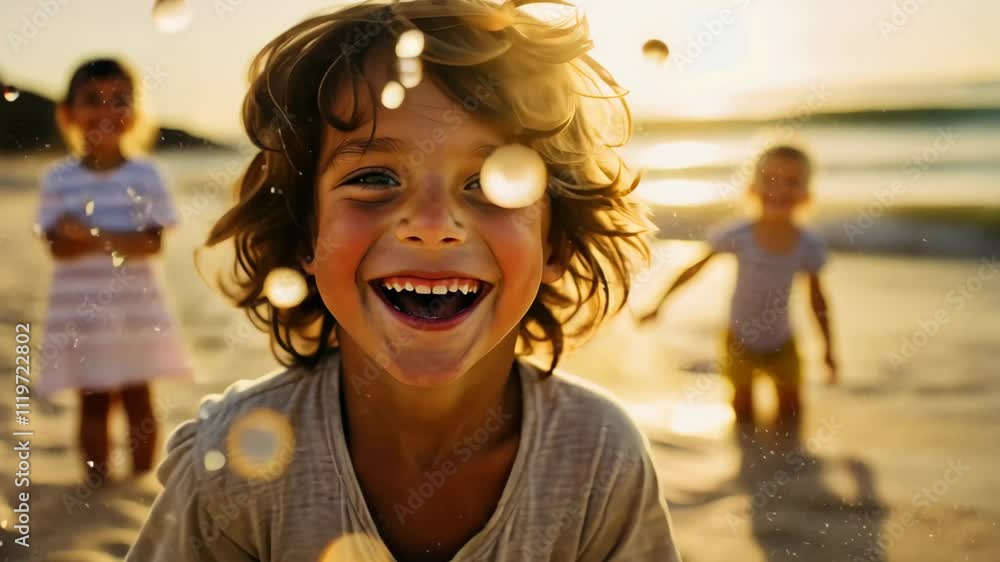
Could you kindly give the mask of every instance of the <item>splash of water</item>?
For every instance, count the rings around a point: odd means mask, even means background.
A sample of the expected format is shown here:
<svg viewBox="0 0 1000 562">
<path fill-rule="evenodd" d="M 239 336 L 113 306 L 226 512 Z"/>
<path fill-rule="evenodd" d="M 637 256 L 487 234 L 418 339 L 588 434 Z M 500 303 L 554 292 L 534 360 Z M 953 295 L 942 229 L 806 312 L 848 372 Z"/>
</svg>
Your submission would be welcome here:
<svg viewBox="0 0 1000 562">
<path fill-rule="evenodd" d="M 9 85 L 3 87 L 3 96 L 6 101 L 10 102 L 14 102 L 19 98 L 20 94 L 19 90 L 16 87 Z"/>
<path fill-rule="evenodd" d="M 285 267 L 278 267 L 269 272 L 263 286 L 264 295 L 272 305 L 280 309 L 285 309 L 295 307 L 305 299 L 308 291 L 306 281 L 301 273 L 293 269 Z"/>
<path fill-rule="evenodd" d="M 547 171 L 544 161 L 536 151 L 523 145 L 512 144 L 498 148 L 484 161 L 480 174 L 480 180 L 483 191 L 492 203 L 505 208 L 522 208 L 533 204 L 541 198 L 544 193 L 547 181 Z"/>
<path fill-rule="evenodd" d="M 667 60 L 669 53 L 669 48 L 664 42 L 658 39 L 652 39 L 645 42 L 642 48 L 642 51 L 645 58 L 657 64 L 660 64 Z"/>
<path fill-rule="evenodd" d="M 187 1 L 188 0 L 157 0 L 153 8 L 153 18 L 156 26 L 159 31 L 165 33 L 175 33 L 186 29 L 190 24 L 193 18 L 193 13 Z"/>
</svg>

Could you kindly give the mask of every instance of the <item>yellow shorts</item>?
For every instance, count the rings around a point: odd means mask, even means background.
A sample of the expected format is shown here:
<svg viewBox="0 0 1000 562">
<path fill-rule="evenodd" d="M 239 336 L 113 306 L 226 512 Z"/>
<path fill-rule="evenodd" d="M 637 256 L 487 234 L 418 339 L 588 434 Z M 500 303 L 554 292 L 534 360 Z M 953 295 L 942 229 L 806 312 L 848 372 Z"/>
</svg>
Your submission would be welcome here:
<svg viewBox="0 0 1000 562">
<path fill-rule="evenodd" d="M 758 371 L 770 377 L 779 390 L 784 386 L 798 387 L 801 381 L 800 364 L 795 341 L 791 339 L 777 351 L 761 352 L 749 349 L 734 336 L 731 331 L 726 331 L 725 342 L 723 372 L 736 389 L 751 386 L 753 374 Z"/>
</svg>

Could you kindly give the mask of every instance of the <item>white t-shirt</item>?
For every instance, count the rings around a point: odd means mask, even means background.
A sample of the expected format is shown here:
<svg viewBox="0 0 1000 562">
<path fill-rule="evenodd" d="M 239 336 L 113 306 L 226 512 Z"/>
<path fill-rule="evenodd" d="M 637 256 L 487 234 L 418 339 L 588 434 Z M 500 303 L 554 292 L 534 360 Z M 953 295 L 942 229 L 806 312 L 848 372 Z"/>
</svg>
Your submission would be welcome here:
<svg viewBox="0 0 1000 562">
<path fill-rule="evenodd" d="M 165 489 L 155 503 L 135 545 L 125 559 L 130 562 L 245 561 L 295 562 L 329 560 L 393 561 L 380 539 L 352 466 L 341 423 L 339 354 L 333 351 L 313 370 L 298 368 L 232 387 L 224 394 L 204 401 L 199 418 L 181 425 L 169 439 L 168 455 L 157 473 Z M 516 459 L 496 509 L 485 527 L 464 545 L 452 561 L 667 562 L 679 560 L 671 534 L 669 518 L 646 441 L 623 409 L 592 385 L 561 374 L 541 379 L 537 368 L 518 361 L 523 399 L 523 421 Z M 255 460 L 235 449 L 254 423 L 260 458 Z M 276 429 L 270 437 L 260 434 L 262 426 L 293 429 Z M 246 478 L 259 473 L 259 482 Z"/>
<path fill-rule="evenodd" d="M 794 249 L 786 254 L 771 252 L 759 246 L 753 237 L 753 222 L 740 222 L 714 230 L 706 239 L 713 252 L 729 252 L 735 254 L 737 261 L 737 279 L 731 306 L 729 330 L 751 350 L 766 352 L 777 351 L 791 339 L 788 309 L 792 280 L 797 272 L 815 273 L 821 269 L 827 260 L 824 241 L 815 233 L 806 229 L 799 230 L 799 239 Z"/>
<path fill-rule="evenodd" d="M 130 232 L 176 225 L 176 215 L 162 177 L 153 164 L 144 160 L 129 160 L 117 168 L 104 172 L 96 172 L 83 166 L 78 158 L 69 157 L 54 165 L 43 178 L 40 199 L 40 205 L 36 221 L 43 232 L 49 230 L 63 214 L 71 214 L 90 227 L 115 232 Z"/>
</svg>

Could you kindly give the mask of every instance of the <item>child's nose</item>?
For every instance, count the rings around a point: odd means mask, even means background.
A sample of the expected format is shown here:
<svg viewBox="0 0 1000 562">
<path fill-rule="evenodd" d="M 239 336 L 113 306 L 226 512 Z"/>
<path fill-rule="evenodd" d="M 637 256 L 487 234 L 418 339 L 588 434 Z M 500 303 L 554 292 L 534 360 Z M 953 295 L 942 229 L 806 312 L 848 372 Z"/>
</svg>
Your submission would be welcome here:
<svg viewBox="0 0 1000 562">
<path fill-rule="evenodd" d="M 434 248 L 462 244 L 466 238 L 466 230 L 456 215 L 457 210 L 443 186 L 423 188 L 420 194 L 406 204 L 396 229 L 397 238 L 404 243 L 419 245 L 428 248 Z"/>
</svg>

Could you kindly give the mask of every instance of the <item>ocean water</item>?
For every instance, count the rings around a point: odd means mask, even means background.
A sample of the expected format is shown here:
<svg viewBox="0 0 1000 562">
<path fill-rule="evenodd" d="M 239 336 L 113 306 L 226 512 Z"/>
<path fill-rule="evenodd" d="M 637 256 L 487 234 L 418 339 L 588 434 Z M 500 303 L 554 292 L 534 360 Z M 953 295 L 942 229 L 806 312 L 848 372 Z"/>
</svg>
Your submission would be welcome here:
<svg viewBox="0 0 1000 562">
<path fill-rule="evenodd" d="M 745 188 L 757 153 L 772 142 L 792 143 L 804 147 L 814 158 L 813 197 L 806 216 L 835 248 L 846 251 L 971 256 L 987 254 L 1000 241 L 1000 121 L 993 112 L 916 113 L 905 118 L 852 117 L 778 122 L 767 125 L 748 123 L 638 127 L 636 136 L 624 151 L 629 163 L 645 172 L 638 194 L 654 207 L 655 217 L 664 238 L 697 239 L 711 223 L 749 211 Z"/>
<path fill-rule="evenodd" d="M 645 173 L 637 194 L 651 206 L 663 239 L 699 240 L 713 223 L 749 212 L 745 188 L 756 154 L 771 142 L 791 142 L 807 148 L 814 160 L 813 198 L 805 216 L 836 250 L 846 251 L 977 257 L 986 255 L 1000 243 L 1000 112 L 943 112 L 888 115 L 823 116 L 766 124 L 746 122 L 702 124 L 638 124 L 632 142 L 621 150 L 629 164 Z M 197 219 L 205 220 L 222 212 L 231 201 L 230 189 L 249 160 L 249 150 L 168 150 L 154 154 L 179 196 L 195 196 Z M 35 153 L 0 156 L 0 192 L 37 190 L 38 178 L 58 154 Z"/>
</svg>

